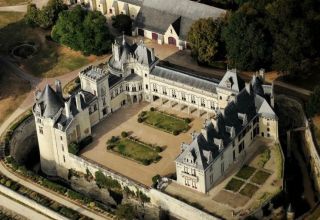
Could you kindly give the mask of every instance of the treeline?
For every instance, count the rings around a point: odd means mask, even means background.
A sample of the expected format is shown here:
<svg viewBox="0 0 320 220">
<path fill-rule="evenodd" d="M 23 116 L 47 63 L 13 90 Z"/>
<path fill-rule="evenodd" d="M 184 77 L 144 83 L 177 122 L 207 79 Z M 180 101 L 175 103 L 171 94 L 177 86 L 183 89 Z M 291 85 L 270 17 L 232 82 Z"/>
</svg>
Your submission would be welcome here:
<svg viewBox="0 0 320 220">
<path fill-rule="evenodd" d="M 214 21 L 211 19 L 201 19 L 194 23 L 188 35 L 193 54 L 200 62 L 209 64 L 217 60 L 225 58 L 231 66 L 244 70 L 256 70 L 262 67 L 268 69 L 273 69 L 285 74 L 289 73 L 294 76 L 305 76 L 319 70 L 320 62 L 320 44 L 318 39 L 320 23 L 320 1 L 316 0 L 248 0 L 246 1 L 231 1 L 240 4 L 237 10 L 228 12 L 226 18 Z"/>
</svg>

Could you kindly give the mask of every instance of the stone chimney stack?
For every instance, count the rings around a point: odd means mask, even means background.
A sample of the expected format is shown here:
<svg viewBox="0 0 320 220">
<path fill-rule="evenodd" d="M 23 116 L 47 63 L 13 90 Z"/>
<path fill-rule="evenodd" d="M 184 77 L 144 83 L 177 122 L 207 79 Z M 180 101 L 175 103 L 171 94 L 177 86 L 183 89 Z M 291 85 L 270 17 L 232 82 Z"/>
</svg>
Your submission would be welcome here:
<svg viewBox="0 0 320 220">
<path fill-rule="evenodd" d="M 77 109 L 79 112 L 82 111 L 81 103 L 80 94 L 79 93 L 75 95 L 76 105 Z"/>
<path fill-rule="evenodd" d="M 55 89 L 57 94 L 62 98 L 62 90 L 61 81 L 56 79 L 55 82 L 55 88 L 57 89 Z"/>
<path fill-rule="evenodd" d="M 68 102 L 65 102 L 65 113 L 67 118 L 70 118 L 71 117 L 70 108 L 70 101 L 66 101 Z"/>
</svg>

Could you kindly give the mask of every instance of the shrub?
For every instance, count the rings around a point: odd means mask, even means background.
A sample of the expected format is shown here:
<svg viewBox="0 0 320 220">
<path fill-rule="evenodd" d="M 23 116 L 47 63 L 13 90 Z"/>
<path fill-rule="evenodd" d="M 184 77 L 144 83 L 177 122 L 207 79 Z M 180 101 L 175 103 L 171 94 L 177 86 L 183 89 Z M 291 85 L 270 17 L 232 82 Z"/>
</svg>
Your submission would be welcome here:
<svg viewBox="0 0 320 220">
<path fill-rule="evenodd" d="M 189 124 L 191 121 L 191 119 L 189 118 L 185 118 L 185 122 Z"/>
<path fill-rule="evenodd" d="M 122 219 L 129 220 L 134 219 L 136 214 L 136 210 L 134 208 L 131 204 L 122 204 L 118 206 L 116 211 L 115 213 L 118 219 Z"/>
<path fill-rule="evenodd" d="M 143 159 L 142 162 L 143 165 L 148 165 L 152 162 L 151 161 L 147 159 Z"/>
<path fill-rule="evenodd" d="M 173 135 L 177 136 L 178 134 L 179 136 L 179 131 L 175 130 L 173 131 Z"/>
<path fill-rule="evenodd" d="M 121 189 L 121 186 L 118 181 L 111 178 L 112 177 L 107 177 L 99 170 L 100 171 L 96 171 L 95 176 L 96 183 L 100 188 L 115 189 Z"/>
<path fill-rule="evenodd" d="M 160 146 L 156 146 L 155 148 L 156 152 L 162 152 L 162 148 Z"/>
<path fill-rule="evenodd" d="M 150 111 L 155 111 L 155 109 L 156 108 L 152 107 L 151 106 Z"/>
<path fill-rule="evenodd" d="M 121 132 L 121 137 L 124 138 L 126 138 L 128 136 L 128 132 L 124 131 Z"/>
<path fill-rule="evenodd" d="M 119 137 L 115 136 L 112 136 L 107 142 L 108 145 L 111 145 L 115 143 L 119 140 Z"/>
<path fill-rule="evenodd" d="M 6 187 L 10 188 L 12 183 L 10 180 L 7 180 L 5 184 Z"/>
<path fill-rule="evenodd" d="M 162 177 L 158 174 L 154 176 L 153 175 L 152 180 L 152 181 L 155 186 L 158 182 L 158 180 Z"/>
<path fill-rule="evenodd" d="M 107 150 L 112 150 L 115 146 L 116 145 L 107 145 Z"/>
<path fill-rule="evenodd" d="M 138 123 L 142 123 L 143 122 L 143 118 L 139 117 L 138 119 Z"/>
<path fill-rule="evenodd" d="M 139 197 L 140 201 L 144 203 L 145 202 L 150 202 L 150 198 L 145 194 L 141 191 L 138 191 L 137 195 L 138 193 L 138 199 Z"/>
<path fill-rule="evenodd" d="M 76 143 L 70 143 L 68 147 L 69 154 L 70 153 L 76 155 L 78 154 L 79 150 L 79 145 Z"/>
</svg>

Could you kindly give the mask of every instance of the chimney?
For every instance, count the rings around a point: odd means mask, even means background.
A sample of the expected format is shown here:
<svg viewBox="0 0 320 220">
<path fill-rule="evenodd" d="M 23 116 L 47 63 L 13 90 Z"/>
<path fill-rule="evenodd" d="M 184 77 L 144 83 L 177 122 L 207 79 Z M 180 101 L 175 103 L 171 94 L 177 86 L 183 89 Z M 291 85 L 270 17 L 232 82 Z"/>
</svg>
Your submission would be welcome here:
<svg viewBox="0 0 320 220">
<path fill-rule="evenodd" d="M 61 81 L 56 79 L 55 82 L 55 88 L 57 89 L 55 89 L 57 94 L 62 98 L 62 90 Z"/>
<path fill-rule="evenodd" d="M 75 95 L 76 106 L 78 111 L 80 111 L 78 112 L 82 111 L 81 104 L 80 94 L 79 93 Z"/>
<path fill-rule="evenodd" d="M 265 81 L 265 69 L 261 68 L 259 71 L 259 74 L 262 80 Z"/>
<path fill-rule="evenodd" d="M 66 101 L 68 102 L 65 102 L 65 113 L 67 118 L 70 118 L 71 117 L 70 108 L 70 101 Z"/>
<path fill-rule="evenodd" d="M 151 60 L 154 61 L 155 59 L 155 55 L 154 48 L 152 48 L 150 49 L 151 55 Z"/>
<path fill-rule="evenodd" d="M 251 90 L 250 83 L 245 83 L 245 88 L 248 93 L 251 94 Z"/>
</svg>

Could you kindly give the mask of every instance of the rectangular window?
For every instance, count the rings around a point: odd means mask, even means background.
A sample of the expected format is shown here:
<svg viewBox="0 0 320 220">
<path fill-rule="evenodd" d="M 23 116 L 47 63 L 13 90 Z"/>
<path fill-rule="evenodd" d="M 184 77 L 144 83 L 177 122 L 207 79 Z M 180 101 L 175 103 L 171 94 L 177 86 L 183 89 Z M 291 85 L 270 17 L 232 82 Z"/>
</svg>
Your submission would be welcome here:
<svg viewBox="0 0 320 220">
<path fill-rule="evenodd" d="M 126 85 L 126 91 L 129 91 L 129 85 Z"/>
<path fill-rule="evenodd" d="M 196 103 L 195 100 L 195 96 L 193 95 L 191 95 L 191 103 L 195 104 Z"/>
<path fill-rule="evenodd" d="M 64 147 L 65 146 L 61 145 L 62 149 L 62 151 L 64 151 Z"/>
<path fill-rule="evenodd" d="M 201 106 L 204 107 L 205 107 L 205 99 L 203 98 L 201 98 Z"/>
<path fill-rule="evenodd" d="M 43 127 L 39 127 L 39 130 L 40 134 L 43 134 Z"/>
<path fill-rule="evenodd" d="M 65 160 L 65 156 L 63 156 L 64 164 L 66 161 Z"/>
<path fill-rule="evenodd" d="M 148 89 L 148 85 L 146 83 L 145 87 L 147 91 Z"/>
<path fill-rule="evenodd" d="M 162 91 L 163 89 L 163 94 L 166 95 L 167 95 L 167 92 L 165 87 L 163 87 Z"/>
<path fill-rule="evenodd" d="M 186 101 L 186 98 L 185 93 L 181 93 L 182 100 L 185 101 Z"/>
<path fill-rule="evenodd" d="M 196 174 L 195 169 L 191 169 L 191 174 L 195 176 Z"/>
<path fill-rule="evenodd" d="M 176 98 L 177 96 L 176 95 L 176 91 L 174 90 L 172 90 L 172 97 Z"/>
<path fill-rule="evenodd" d="M 60 140 L 63 140 L 63 138 L 64 137 L 60 136 Z"/>
<path fill-rule="evenodd" d="M 184 167 L 184 172 L 187 173 L 188 173 L 188 167 Z"/>
</svg>

